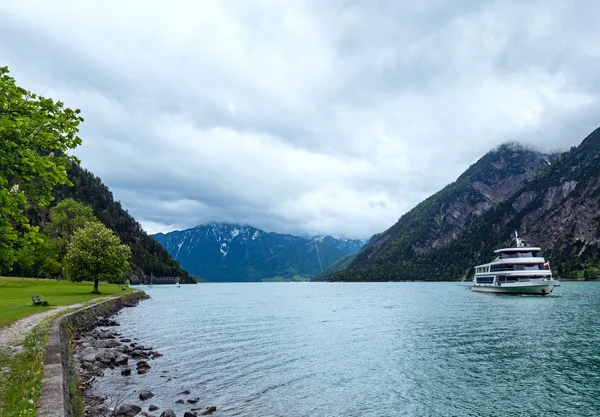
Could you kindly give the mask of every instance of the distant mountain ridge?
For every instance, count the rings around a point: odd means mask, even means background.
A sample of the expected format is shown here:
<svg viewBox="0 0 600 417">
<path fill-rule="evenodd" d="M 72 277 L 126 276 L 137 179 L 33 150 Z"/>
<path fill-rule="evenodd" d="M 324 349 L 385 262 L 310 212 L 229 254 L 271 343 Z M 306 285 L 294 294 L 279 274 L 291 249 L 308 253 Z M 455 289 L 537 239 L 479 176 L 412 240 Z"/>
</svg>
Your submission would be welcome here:
<svg viewBox="0 0 600 417">
<path fill-rule="evenodd" d="M 190 273 L 216 282 L 249 282 L 267 280 L 307 280 L 317 275 L 343 256 L 355 253 L 364 245 L 365 241 L 353 239 L 340 239 L 329 236 L 297 236 L 267 232 L 247 225 L 213 223 L 184 230 L 165 233 L 158 233 L 152 236 Z"/>
<path fill-rule="evenodd" d="M 557 154 L 546 154 L 515 143 L 507 143 L 486 154 L 470 167 L 454 182 L 422 202 L 399 219 L 397 223 L 384 232 L 374 236 L 354 258 L 322 275 L 319 279 L 349 281 L 430 280 L 445 280 L 458 279 L 467 275 L 470 266 L 464 262 L 455 262 L 454 258 L 460 258 L 467 255 L 447 250 L 453 243 L 462 239 L 488 212 L 512 197 L 527 185 L 538 174 L 551 166 Z M 439 262 L 431 261 L 439 256 Z"/>
</svg>

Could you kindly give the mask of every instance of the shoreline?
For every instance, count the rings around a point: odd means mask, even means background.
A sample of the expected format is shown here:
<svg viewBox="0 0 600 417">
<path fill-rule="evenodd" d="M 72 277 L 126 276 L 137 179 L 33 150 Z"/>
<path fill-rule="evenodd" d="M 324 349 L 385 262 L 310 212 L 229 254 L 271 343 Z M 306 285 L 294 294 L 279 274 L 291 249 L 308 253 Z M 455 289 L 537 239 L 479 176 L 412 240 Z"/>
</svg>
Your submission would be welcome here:
<svg viewBox="0 0 600 417">
<path fill-rule="evenodd" d="M 169 404 L 152 403 L 154 392 L 147 390 L 139 390 L 134 388 L 137 384 L 136 377 L 151 372 L 154 366 L 153 361 L 163 355 L 147 344 L 141 344 L 138 338 L 118 331 L 119 324 L 115 318 L 119 311 L 112 314 L 98 317 L 92 327 L 75 335 L 73 339 L 73 360 L 79 394 L 81 398 L 83 415 L 87 417 L 106 417 L 114 415 L 118 417 L 177 417 Z M 218 409 L 214 406 L 200 407 L 196 404 L 201 400 L 188 390 L 178 393 L 178 398 L 172 401 L 173 408 L 182 408 L 182 404 L 188 406 L 182 417 L 192 417 L 210 415 Z M 100 394 L 93 391 L 98 382 L 105 377 L 107 372 L 114 372 L 117 378 L 121 376 L 123 389 L 116 395 Z M 164 374 L 160 376 L 169 381 L 171 377 Z M 124 305 L 124 307 L 137 307 L 137 301 L 134 305 Z M 132 387 L 131 391 L 125 388 Z"/>
</svg>

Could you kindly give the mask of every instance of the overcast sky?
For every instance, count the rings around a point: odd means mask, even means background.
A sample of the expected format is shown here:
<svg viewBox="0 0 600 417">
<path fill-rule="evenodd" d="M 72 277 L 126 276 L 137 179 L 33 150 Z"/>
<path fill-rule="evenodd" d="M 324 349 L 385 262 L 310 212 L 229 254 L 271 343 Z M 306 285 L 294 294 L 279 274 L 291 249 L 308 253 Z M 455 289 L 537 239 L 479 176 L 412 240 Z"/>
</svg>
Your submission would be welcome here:
<svg viewBox="0 0 600 417">
<path fill-rule="evenodd" d="M 81 109 L 85 120 L 80 132 L 84 144 L 75 151 L 83 166 L 98 175 L 149 233 L 186 228 L 211 221 L 245 223 L 268 231 L 366 238 L 391 226 L 406 211 L 453 180 L 472 163 L 499 143 L 517 139 L 543 150 L 561 150 L 577 144 L 600 123 L 600 3 L 589 1 L 447 1 L 351 0 L 195 1 L 54 1 L 1 0 L 0 5 L 0 66 L 8 65 L 19 85 Z"/>
</svg>

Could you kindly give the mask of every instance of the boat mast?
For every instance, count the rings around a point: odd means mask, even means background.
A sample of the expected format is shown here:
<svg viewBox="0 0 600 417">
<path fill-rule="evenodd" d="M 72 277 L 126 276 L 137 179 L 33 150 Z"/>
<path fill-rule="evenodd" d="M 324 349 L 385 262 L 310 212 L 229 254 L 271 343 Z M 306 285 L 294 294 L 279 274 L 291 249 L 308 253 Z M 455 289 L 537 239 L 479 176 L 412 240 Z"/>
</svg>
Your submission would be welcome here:
<svg viewBox="0 0 600 417">
<path fill-rule="evenodd" d="M 518 237 L 518 233 L 519 232 L 515 231 L 515 238 L 514 236 L 515 243 L 517 248 L 525 246 L 522 240 Z"/>
</svg>

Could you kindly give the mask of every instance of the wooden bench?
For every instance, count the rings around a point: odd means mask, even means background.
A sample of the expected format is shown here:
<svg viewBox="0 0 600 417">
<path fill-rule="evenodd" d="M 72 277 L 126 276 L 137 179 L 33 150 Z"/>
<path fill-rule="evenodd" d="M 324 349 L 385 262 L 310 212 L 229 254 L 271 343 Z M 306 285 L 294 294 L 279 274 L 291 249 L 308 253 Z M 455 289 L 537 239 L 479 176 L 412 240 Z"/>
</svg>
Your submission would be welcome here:
<svg viewBox="0 0 600 417">
<path fill-rule="evenodd" d="M 46 306 L 48 305 L 48 301 L 46 300 L 42 300 L 39 295 L 32 295 L 31 297 L 33 305 L 39 305 Z"/>
</svg>

